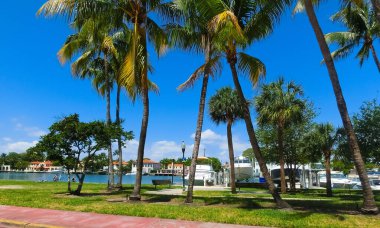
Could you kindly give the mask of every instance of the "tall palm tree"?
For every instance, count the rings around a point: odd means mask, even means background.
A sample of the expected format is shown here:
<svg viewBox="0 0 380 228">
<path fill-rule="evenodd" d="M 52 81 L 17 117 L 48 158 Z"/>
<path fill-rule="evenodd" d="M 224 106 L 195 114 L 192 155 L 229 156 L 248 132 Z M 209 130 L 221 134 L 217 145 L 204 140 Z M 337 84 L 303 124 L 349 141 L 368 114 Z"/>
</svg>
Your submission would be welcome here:
<svg viewBox="0 0 380 228">
<path fill-rule="evenodd" d="M 299 97 L 303 95 L 301 87 L 292 82 L 285 84 L 284 79 L 281 77 L 275 82 L 262 86 L 262 91 L 260 95 L 255 98 L 255 105 L 258 116 L 258 123 L 261 125 L 272 125 L 277 131 L 278 152 L 280 164 L 281 186 L 281 192 L 286 194 L 285 166 L 284 149 L 284 131 L 288 126 L 290 124 L 295 124 L 302 120 L 303 112 L 305 108 L 305 102 Z"/>
<path fill-rule="evenodd" d="M 197 80 L 202 78 L 202 84 L 197 121 L 192 155 L 192 159 L 189 172 L 189 176 L 187 196 L 185 202 L 188 203 L 193 203 L 193 190 L 196 168 L 196 164 L 198 156 L 202 130 L 208 83 L 209 81 L 209 77 L 215 77 L 221 68 L 220 57 L 215 51 L 214 41 L 215 35 L 207 29 L 207 21 L 197 9 L 197 5 L 195 0 L 175 0 L 175 6 L 181 14 L 184 24 L 182 25 L 168 25 L 167 27 L 170 41 L 171 44 L 186 50 L 195 50 L 198 52 L 203 52 L 205 57 L 205 63 L 194 71 L 188 79 L 177 88 L 182 91 L 193 86 Z"/>
<path fill-rule="evenodd" d="M 209 103 L 209 113 L 211 118 L 216 124 L 225 123 L 227 124 L 227 137 L 229 154 L 230 166 L 230 182 L 231 192 L 236 195 L 235 176 L 234 157 L 234 153 L 232 135 L 232 125 L 236 120 L 244 118 L 244 106 L 246 105 L 241 103 L 237 94 L 235 90 L 234 90 L 229 87 L 224 87 L 216 92 L 216 94 L 210 98 Z"/>
<path fill-rule="evenodd" d="M 214 1 L 204 1 L 200 2 L 204 12 L 210 15 L 210 22 L 209 27 L 218 33 L 219 41 L 218 39 L 219 48 L 224 54 L 230 67 L 235 88 L 242 103 L 246 102 L 238 77 L 238 69 L 248 76 L 249 80 L 256 86 L 261 76 L 266 75 L 266 69 L 263 63 L 259 59 L 242 52 L 238 52 L 239 49 L 243 49 L 253 42 L 267 36 L 273 29 L 274 24 L 278 19 L 280 15 L 289 1 L 260 1 L 238 0 L 216 0 Z M 290 208 L 289 204 L 282 200 L 275 187 L 269 172 L 267 168 L 265 160 L 261 152 L 255 133 L 248 104 L 244 106 L 244 118 L 249 139 L 256 158 L 259 164 L 260 169 L 264 176 L 270 192 L 278 207 L 286 208 Z"/>
<path fill-rule="evenodd" d="M 89 77 L 93 79 L 93 83 L 94 85 L 102 96 L 106 97 L 106 122 L 108 126 L 112 123 L 110 106 L 111 102 L 110 97 L 113 83 L 117 70 L 112 71 L 109 61 L 111 56 L 116 54 L 116 51 L 112 41 L 112 34 L 113 27 L 99 19 L 90 18 L 83 23 L 79 23 L 78 21 L 74 21 L 73 26 L 77 28 L 79 33 L 69 36 L 64 45 L 58 52 L 59 59 L 62 64 L 69 60 L 79 53 L 81 54 L 72 65 L 72 71 L 73 75 L 83 78 Z M 109 145 L 108 150 L 109 167 L 108 172 L 109 177 L 108 184 L 108 188 L 112 190 L 114 183 L 112 149 L 112 145 Z"/>
<path fill-rule="evenodd" d="M 360 66 L 366 60 L 371 52 L 372 55 L 380 73 L 380 62 L 378 58 L 373 44 L 374 40 L 378 38 L 380 33 L 380 23 L 376 20 L 374 11 L 370 8 L 369 4 L 364 4 L 360 7 L 354 4 L 352 4 L 342 9 L 331 17 L 332 22 L 333 21 L 341 22 L 349 30 L 345 32 L 333 32 L 325 35 L 326 42 L 329 44 L 336 44 L 340 48 L 330 54 L 334 59 L 343 58 L 354 51 L 355 47 L 360 47 L 360 49 L 356 56 L 360 61 Z"/>
<path fill-rule="evenodd" d="M 331 157 L 333 148 L 337 141 L 336 131 L 331 123 L 324 124 L 317 124 L 312 131 L 304 138 L 307 143 L 306 149 L 307 149 L 314 153 L 318 154 L 322 153 L 324 160 L 326 172 L 326 193 L 329 198 L 333 196 L 332 190 L 331 175 Z"/>
<path fill-rule="evenodd" d="M 347 108 L 346 104 L 340 84 L 338 76 L 333 59 L 321 28 L 314 10 L 313 1 L 311 0 L 299 0 L 295 8 L 294 12 L 299 12 L 305 9 L 311 25 L 313 29 L 326 65 L 332 85 L 336 99 L 337 104 L 348 139 L 350 150 L 354 159 L 354 163 L 363 187 L 363 196 L 364 200 L 362 210 L 365 213 L 378 213 L 378 209 L 375 202 L 373 193 L 371 188 L 369 184 L 369 181 L 365 166 L 358 143 Z"/>
<path fill-rule="evenodd" d="M 148 72 L 151 72 L 153 68 L 148 64 L 148 41 L 150 41 L 155 50 L 158 54 L 162 54 L 165 50 L 167 41 L 166 35 L 159 25 L 151 18 L 152 14 L 159 15 L 154 18 L 167 19 L 176 18 L 176 12 L 172 6 L 172 3 L 164 0 L 121 0 L 117 1 L 109 0 L 95 0 L 91 1 L 85 0 L 48 0 L 41 8 L 38 13 L 46 16 L 57 15 L 64 15 L 69 19 L 75 18 L 80 22 L 92 17 L 99 17 L 103 16 L 103 20 L 116 27 L 124 25 L 129 26 L 132 31 L 126 56 L 122 66 L 119 72 L 118 82 L 128 90 L 133 93 L 141 96 L 143 105 L 143 114 L 140 133 L 137 160 L 137 167 L 136 180 L 133 192 L 129 197 L 130 200 L 140 200 L 141 181 L 144 152 L 149 118 L 149 90 L 159 91 L 157 86 L 148 79 Z"/>
</svg>

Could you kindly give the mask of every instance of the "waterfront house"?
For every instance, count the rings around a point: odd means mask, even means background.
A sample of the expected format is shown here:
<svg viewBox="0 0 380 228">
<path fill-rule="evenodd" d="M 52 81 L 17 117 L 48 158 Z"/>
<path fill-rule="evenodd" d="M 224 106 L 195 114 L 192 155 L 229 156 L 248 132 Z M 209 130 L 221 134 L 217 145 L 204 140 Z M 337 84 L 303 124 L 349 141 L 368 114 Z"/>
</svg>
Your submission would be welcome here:
<svg viewBox="0 0 380 228">
<path fill-rule="evenodd" d="M 114 161 L 113 164 L 113 169 L 115 170 L 119 170 L 119 161 Z M 129 163 L 124 161 L 123 160 L 122 165 L 123 167 L 127 166 Z M 108 166 L 105 166 L 106 170 L 108 169 Z"/>
<path fill-rule="evenodd" d="M 63 167 L 61 166 L 54 166 L 52 162 L 50 161 L 42 161 L 44 162 L 36 161 L 32 161 L 29 166 L 25 169 L 25 172 L 58 172 L 63 170 Z"/>
<path fill-rule="evenodd" d="M 161 165 L 160 164 L 159 162 L 156 162 L 150 159 L 145 158 L 143 161 L 143 166 L 142 173 L 149 173 L 153 170 L 159 170 Z M 137 172 L 137 168 L 136 163 L 133 163 L 132 166 L 132 173 L 136 173 Z"/>
</svg>

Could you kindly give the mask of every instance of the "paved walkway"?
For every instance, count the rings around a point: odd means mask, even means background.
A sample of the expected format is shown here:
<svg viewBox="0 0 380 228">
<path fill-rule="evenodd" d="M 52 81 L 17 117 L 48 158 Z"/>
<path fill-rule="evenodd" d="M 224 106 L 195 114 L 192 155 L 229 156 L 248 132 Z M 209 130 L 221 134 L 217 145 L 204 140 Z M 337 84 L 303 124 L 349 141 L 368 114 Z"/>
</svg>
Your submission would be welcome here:
<svg viewBox="0 0 380 228">
<path fill-rule="evenodd" d="M 133 217 L 129 216 L 108 215 L 102 214 L 78 212 L 43 209 L 21 207 L 9 206 L 0 206 L 0 227 L 36 227 L 47 228 L 70 227 L 90 228 L 126 227 L 137 228 L 141 227 L 148 228 L 154 227 L 155 228 L 165 228 L 163 227 L 172 228 L 235 228 L 252 227 L 250 226 L 245 226 L 214 223 L 197 222 L 177 220 L 154 218 Z"/>
</svg>

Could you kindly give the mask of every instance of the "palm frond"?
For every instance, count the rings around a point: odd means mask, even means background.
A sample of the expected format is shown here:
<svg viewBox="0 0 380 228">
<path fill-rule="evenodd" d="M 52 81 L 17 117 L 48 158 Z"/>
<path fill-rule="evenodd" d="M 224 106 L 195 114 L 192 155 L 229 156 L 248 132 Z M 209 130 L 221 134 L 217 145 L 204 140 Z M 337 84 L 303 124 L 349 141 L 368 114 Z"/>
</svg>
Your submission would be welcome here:
<svg viewBox="0 0 380 228">
<path fill-rule="evenodd" d="M 259 60 L 259 59 L 244 53 L 240 52 L 239 54 L 238 52 L 238 66 L 239 70 L 248 75 L 249 80 L 254 84 L 252 85 L 257 85 L 260 79 L 266 75 L 266 68 L 264 63 Z"/>
</svg>

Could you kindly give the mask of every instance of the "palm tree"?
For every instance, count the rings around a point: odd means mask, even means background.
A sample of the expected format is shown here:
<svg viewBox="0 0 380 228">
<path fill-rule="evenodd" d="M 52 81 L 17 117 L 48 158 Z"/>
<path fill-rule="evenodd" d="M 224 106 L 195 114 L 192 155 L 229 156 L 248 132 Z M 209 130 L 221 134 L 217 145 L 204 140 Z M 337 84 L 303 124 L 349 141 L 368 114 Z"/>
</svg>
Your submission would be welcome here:
<svg viewBox="0 0 380 228">
<path fill-rule="evenodd" d="M 106 121 L 107 125 L 111 125 L 110 96 L 117 69 L 112 70 L 110 66 L 110 57 L 117 54 L 112 39 L 112 34 L 113 27 L 99 19 L 91 18 L 82 23 L 76 21 L 72 24 L 78 31 L 79 33 L 69 36 L 64 45 L 58 52 L 59 60 L 63 64 L 79 53 L 82 53 L 72 65 L 72 74 L 81 78 L 93 77 L 93 84 L 99 93 L 106 98 Z M 112 149 L 112 145 L 109 145 L 108 150 L 109 168 L 108 173 L 109 177 L 108 184 L 108 188 L 112 190 L 114 183 Z"/>
<path fill-rule="evenodd" d="M 378 38 L 380 30 L 380 24 L 375 17 L 375 13 L 367 3 L 360 7 L 354 4 L 342 9 L 331 17 L 331 20 L 341 22 L 344 26 L 348 28 L 348 32 L 333 32 L 325 35 L 326 42 L 329 44 L 336 44 L 340 48 L 330 54 L 334 59 L 343 58 L 354 51 L 359 45 L 360 49 L 356 56 L 360 61 L 360 66 L 366 60 L 371 52 L 372 55 L 380 73 L 380 62 L 378 58 L 373 44 L 374 40 Z"/>
<path fill-rule="evenodd" d="M 216 124 L 225 123 L 227 124 L 227 135 L 229 155 L 230 165 L 230 179 L 231 193 L 236 194 L 235 178 L 234 157 L 234 153 L 232 135 L 232 131 L 231 129 L 234 122 L 239 119 L 243 119 L 244 115 L 244 108 L 245 104 L 241 104 L 238 96 L 235 90 L 234 90 L 229 87 L 225 87 L 217 91 L 215 95 L 210 98 L 209 105 L 209 113 L 211 118 Z"/>
<path fill-rule="evenodd" d="M 326 193 L 329 198 L 333 196 L 332 192 L 331 173 L 331 158 L 334 145 L 337 143 L 337 132 L 334 128 L 332 124 L 327 123 L 325 124 L 319 124 L 315 125 L 311 132 L 305 137 L 305 141 L 307 145 L 305 149 L 314 154 L 320 155 L 322 153 L 324 160 L 326 172 Z"/>
<path fill-rule="evenodd" d="M 282 76 L 278 81 L 262 86 L 262 93 L 256 97 L 255 102 L 256 110 L 258 114 L 258 123 L 261 125 L 272 125 L 277 131 L 277 142 L 280 165 L 281 183 L 281 192 L 286 194 L 285 166 L 284 149 L 284 130 L 291 124 L 295 124 L 302 120 L 303 111 L 305 108 L 305 102 L 299 97 L 303 95 L 301 87 L 292 82 L 285 84 Z"/>
<path fill-rule="evenodd" d="M 364 200 L 362 210 L 365 213 L 378 213 L 378 209 L 375 202 L 373 193 L 371 188 L 369 184 L 368 176 L 366 171 L 365 166 L 358 143 L 347 108 L 346 104 L 340 84 L 338 76 L 333 59 L 321 28 L 314 10 L 313 1 L 311 0 L 299 0 L 294 11 L 294 12 L 298 12 L 305 9 L 311 25 L 313 29 L 326 65 L 330 78 L 336 99 L 337 104 L 348 139 L 350 150 L 354 159 L 354 163 L 363 187 L 363 196 Z"/>
<path fill-rule="evenodd" d="M 137 160 L 137 167 L 136 180 L 133 192 L 129 197 L 130 200 L 141 200 L 140 196 L 143 160 L 145 144 L 146 140 L 149 116 L 149 90 L 159 91 L 157 86 L 148 79 L 148 72 L 151 72 L 153 68 L 148 64 L 148 41 L 150 41 L 155 50 L 158 54 L 162 54 L 165 50 L 167 42 L 166 35 L 159 25 L 152 19 L 151 14 L 157 14 L 155 18 L 168 19 L 176 17 L 176 12 L 172 6 L 171 2 L 160 0 L 151 1 L 149 0 L 127 0 L 113 1 L 95 0 L 91 1 L 85 0 L 48 0 L 41 8 L 38 13 L 46 16 L 55 15 L 64 15 L 70 19 L 74 18 L 80 22 L 92 17 L 102 17 L 103 20 L 116 28 L 123 25 L 130 26 L 131 32 L 127 53 L 122 66 L 119 72 L 118 82 L 130 92 L 141 96 L 143 104 L 143 114 L 140 133 Z"/>
<path fill-rule="evenodd" d="M 205 56 L 205 63 L 197 69 L 191 75 L 186 81 L 177 88 L 181 91 L 190 88 L 194 85 L 197 80 L 202 78 L 202 85 L 199 106 L 192 157 L 189 174 L 188 189 L 185 203 L 193 203 L 193 190 L 196 166 L 198 156 L 204 117 L 204 113 L 209 77 L 215 77 L 222 66 L 219 60 L 220 56 L 215 52 L 215 48 L 213 44 L 214 34 L 208 30 L 206 19 L 197 10 L 197 6 L 196 1 L 190 0 L 175 0 L 175 6 L 181 13 L 184 22 L 184 26 L 176 25 L 170 25 L 167 27 L 171 44 L 186 50 L 195 50 L 198 52 L 203 52 Z"/>
<path fill-rule="evenodd" d="M 210 22 L 209 27 L 218 33 L 219 38 L 218 42 L 220 50 L 224 53 L 231 70 L 235 88 L 242 103 L 246 101 L 238 78 L 237 67 L 248 76 L 249 80 L 256 86 L 261 76 L 266 75 L 266 69 L 263 63 L 259 59 L 242 52 L 236 51 L 240 48 L 243 49 L 253 42 L 262 38 L 269 34 L 272 30 L 274 25 L 284 8 L 290 2 L 285 0 L 281 1 L 260 1 L 238 0 L 217 0 L 212 2 L 204 1 L 200 2 L 203 8 L 202 12 L 210 14 Z M 274 199 L 278 207 L 286 208 L 290 208 L 289 204 L 282 200 L 275 187 L 269 172 L 267 168 L 265 160 L 261 152 L 254 130 L 248 105 L 244 106 L 244 118 L 251 145 L 261 170 L 267 182 L 268 188 Z"/>
</svg>

